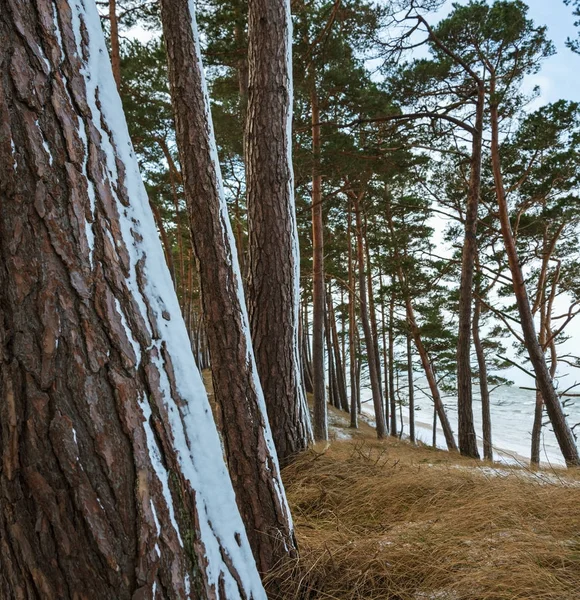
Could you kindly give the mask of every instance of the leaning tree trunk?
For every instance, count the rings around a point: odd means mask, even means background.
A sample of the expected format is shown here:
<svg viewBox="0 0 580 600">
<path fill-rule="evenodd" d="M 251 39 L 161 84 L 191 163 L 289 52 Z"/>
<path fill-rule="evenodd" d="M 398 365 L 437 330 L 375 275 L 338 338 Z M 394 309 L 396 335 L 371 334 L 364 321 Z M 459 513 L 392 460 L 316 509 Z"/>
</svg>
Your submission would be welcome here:
<svg viewBox="0 0 580 600">
<path fill-rule="evenodd" d="M 561 451 L 568 466 L 580 466 L 580 458 L 573 434 L 568 424 L 550 373 L 548 369 L 544 352 L 537 338 L 534 320 L 511 225 L 501 166 L 499 135 L 499 113 L 497 103 L 492 103 L 490 108 L 492 136 L 491 147 L 492 168 L 502 236 L 507 255 L 525 344 L 535 373 L 537 386 L 543 397 L 548 414 Z M 493 99 L 495 93 L 495 78 L 492 78 L 491 94 Z"/>
<path fill-rule="evenodd" d="M 248 305 L 252 337 L 258 370 L 265 395 L 272 432 L 280 460 L 284 462 L 307 447 L 312 438 L 309 413 L 301 375 L 298 329 L 299 309 L 299 251 L 294 199 L 294 188 L 291 152 L 292 136 L 292 64 L 290 0 L 248 0 L 248 45 L 249 80 L 245 150 L 249 247 Z"/>
<path fill-rule="evenodd" d="M 485 99 L 483 83 L 479 83 L 478 88 L 475 123 L 473 132 L 469 187 L 464 228 L 464 240 L 462 255 L 461 279 L 459 293 L 459 318 L 457 356 L 458 429 L 458 441 L 461 454 L 478 459 L 479 454 L 474 423 L 473 408 L 471 358 L 472 310 L 475 263 L 477 252 L 477 233 L 478 211 L 481 185 L 482 143 Z"/>
<path fill-rule="evenodd" d="M 0 597 L 7 600 L 19 598 L 132 600 L 140 598 L 265 598 L 229 480 L 207 398 L 197 369 L 131 144 L 94 1 L 19 2 L 0 0 L 0 454 Z"/>
<path fill-rule="evenodd" d="M 492 429 L 491 420 L 491 406 L 486 359 L 483 344 L 480 337 L 480 331 L 481 299 L 476 297 L 474 308 L 474 312 L 472 324 L 473 340 L 475 350 L 477 358 L 479 374 L 479 382 L 482 410 L 483 451 L 484 459 L 493 461 Z"/>
<path fill-rule="evenodd" d="M 291 520 L 280 475 L 276 453 L 268 422 L 263 394 L 254 358 L 239 266 L 223 188 L 200 52 L 193 5 L 189 0 L 161 0 L 161 12 L 168 60 L 170 88 L 175 115 L 176 135 L 182 168 L 184 192 L 189 213 L 193 245 L 199 262 L 203 308 L 216 402 L 219 408 L 221 428 L 225 452 L 240 511 L 243 517 L 259 570 L 264 574 L 282 559 L 295 554 L 295 542 Z"/>
<path fill-rule="evenodd" d="M 360 305 L 360 316 L 365 338 L 372 395 L 375 417 L 377 437 L 380 439 L 384 438 L 386 434 L 386 425 L 384 414 L 377 370 L 377 359 L 375 353 L 375 346 L 372 334 L 368 313 L 367 290 L 365 275 L 365 258 L 363 245 L 362 228 L 362 223 L 359 196 L 353 193 L 353 199 L 355 214 L 356 224 L 355 228 L 357 247 Z"/>
</svg>

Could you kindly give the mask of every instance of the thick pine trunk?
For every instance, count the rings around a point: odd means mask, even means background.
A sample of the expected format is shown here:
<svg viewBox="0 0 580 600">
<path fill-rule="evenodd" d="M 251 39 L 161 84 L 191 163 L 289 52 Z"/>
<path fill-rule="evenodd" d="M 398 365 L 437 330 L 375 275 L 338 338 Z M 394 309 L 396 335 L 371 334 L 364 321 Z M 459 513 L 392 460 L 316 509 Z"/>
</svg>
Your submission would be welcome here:
<svg viewBox="0 0 580 600">
<path fill-rule="evenodd" d="M 478 93 L 476 107 L 476 116 L 473 135 L 468 196 L 465 217 L 461 277 L 459 296 L 459 320 L 457 354 L 458 404 L 458 441 L 461 454 L 479 459 L 479 454 L 473 416 L 473 404 L 471 358 L 472 310 L 475 263 L 477 252 L 477 233 L 478 212 L 481 184 L 482 144 L 485 99 L 483 83 L 478 85 Z"/>
<path fill-rule="evenodd" d="M 323 221 L 322 204 L 322 180 L 320 172 L 320 153 L 321 149 L 320 128 L 320 115 L 316 90 L 314 87 L 311 93 L 312 129 L 313 163 L 312 206 L 313 273 L 313 333 L 312 350 L 314 410 L 313 421 L 314 437 L 316 441 L 324 441 L 328 439 L 327 413 L 325 389 L 324 344 L 324 314 L 325 296 L 324 273 Z"/>
<path fill-rule="evenodd" d="M 248 306 L 255 357 L 268 409 L 268 415 L 279 458 L 284 463 L 307 447 L 312 439 L 310 420 L 301 374 L 298 330 L 299 308 L 299 251 L 294 199 L 294 186 L 291 153 L 292 135 L 292 80 L 290 0 L 248 0 L 248 98 L 245 149 L 249 250 Z"/>
<path fill-rule="evenodd" d="M 512 230 L 503 180 L 501 165 L 499 134 L 499 117 L 497 104 L 492 104 L 490 109 L 492 134 L 491 149 L 492 167 L 502 235 L 512 277 L 513 287 L 519 314 L 521 326 L 526 346 L 536 377 L 536 384 L 543 397 L 548 414 L 563 456 L 568 466 L 580 466 L 580 458 L 573 434 L 568 424 L 550 373 L 548 369 L 544 352 L 538 340 L 533 316 Z M 495 93 L 495 83 L 492 79 L 492 98 Z"/>
<path fill-rule="evenodd" d="M 363 243 L 361 210 L 359 197 L 353 193 L 353 199 L 356 222 L 355 233 L 356 231 L 358 265 L 359 285 L 360 307 L 360 316 L 363 328 L 367 353 L 369 373 L 375 417 L 377 437 L 380 439 L 384 438 L 386 434 L 386 424 L 385 420 L 377 370 L 377 358 L 375 352 L 375 345 L 369 320 L 367 296 L 367 283 L 365 279 L 365 259 Z"/>
<path fill-rule="evenodd" d="M 127 131 L 94 1 L 56 2 L 0 0 L 0 453 L 0 596 L 5 600 L 35 598 L 129 600 L 144 598 L 265 598 L 222 457 L 220 443 L 198 372 Z"/>
<path fill-rule="evenodd" d="M 170 89 L 175 113 L 176 136 L 183 176 L 184 191 L 189 215 L 193 246 L 198 260 L 203 309 L 215 396 L 219 411 L 224 448 L 238 503 L 260 572 L 265 573 L 280 561 L 295 554 L 294 536 L 266 411 L 266 407 L 254 357 L 240 271 L 222 183 L 199 47 L 193 4 L 187 0 L 161 0 L 161 12 L 168 60 Z"/>
</svg>

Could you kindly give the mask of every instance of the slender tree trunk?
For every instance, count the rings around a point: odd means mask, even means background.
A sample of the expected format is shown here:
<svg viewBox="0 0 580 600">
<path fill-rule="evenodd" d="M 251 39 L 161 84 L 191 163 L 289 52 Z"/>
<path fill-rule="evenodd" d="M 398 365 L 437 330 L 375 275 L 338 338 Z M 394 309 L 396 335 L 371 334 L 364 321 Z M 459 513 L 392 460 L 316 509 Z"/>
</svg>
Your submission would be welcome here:
<svg viewBox="0 0 580 600">
<path fill-rule="evenodd" d="M 488 379 L 486 359 L 484 349 L 480 337 L 479 326 L 481 311 L 481 300 L 477 297 L 474 304 L 474 313 L 472 325 L 473 339 L 474 346 L 477 358 L 479 374 L 479 381 L 482 409 L 483 450 L 484 459 L 493 461 L 492 429 L 491 422 L 491 405 L 488 384 Z"/>
<path fill-rule="evenodd" d="M 536 377 L 536 383 L 543 397 L 549 417 L 561 451 L 568 466 L 580 465 L 580 456 L 571 430 L 568 425 L 557 393 L 554 386 L 553 380 L 548 369 L 545 356 L 537 337 L 534 321 L 512 230 L 503 180 L 501 166 L 499 135 L 499 115 L 497 103 L 492 103 L 490 107 L 492 137 L 491 148 L 492 166 L 502 234 L 507 255 L 524 339 Z M 492 79 L 491 92 L 491 98 L 495 97 L 495 75 Z"/>
<path fill-rule="evenodd" d="M 176 136 L 182 168 L 185 197 L 188 209 L 193 243 L 200 268 L 200 281 L 208 346 L 210 354 L 215 397 L 221 418 L 224 447 L 240 511 L 244 520 L 259 570 L 265 574 L 280 561 L 296 553 L 291 519 L 280 477 L 276 453 L 266 413 L 266 408 L 252 348 L 241 277 L 223 189 L 201 60 L 193 4 L 186 0 L 162 0 L 161 8 L 164 36 L 167 49 L 169 81 L 175 116 Z"/>
<path fill-rule="evenodd" d="M 114 79 L 118 90 L 120 90 L 121 82 L 121 71 L 120 48 L 117 11 L 116 4 L 116 0 L 109 0 L 109 12 L 110 32 L 111 54 L 111 60 Z"/>
<path fill-rule="evenodd" d="M 382 334 L 383 356 L 384 386 L 384 400 L 385 420 L 388 427 L 390 420 L 390 405 L 389 382 L 390 382 L 389 375 L 389 368 L 388 355 L 389 347 L 387 341 L 387 327 L 385 315 L 385 303 L 383 298 L 381 305 L 381 318 Z"/>
<path fill-rule="evenodd" d="M 166 230 L 164 226 L 162 217 L 159 210 L 153 201 L 150 200 L 150 205 L 155 221 L 156 225 L 161 237 L 166 262 L 169 269 L 172 280 L 175 286 L 176 281 L 175 278 L 175 273 L 171 245 L 168 238 Z"/>
<path fill-rule="evenodd" d="M 274 439 L 280 460 L 285 463 L 293 456 L 305 449 L 312 440 L 310 418 L 301 376 L 298 331 L 299 305 L 299 253 L 294 198 L 294 186 L 291 154 L 292 134 L 292 50 L 290 0 L 248 0 L 248 62 L 249 76 L 245 156 L 246 168 L 249 250 L 249 273 L 248 290 L 250 323 L 258 370 L 265 396 Z"/>
<path fill-rule="evenodd" d="M 356 332 L 357 326 L 355 304 L 356 300 L 355 291 L 355 269 L 352 244 L 352 203 L 349 197 L 348 203 L 347 228 L 348 258 L 348 276 L 349 288 L 348 292 L 349 300 L 349 351 L 350 357 L 349 361 L 350 373 L 350 425 L 353 429 L 358 427 L 358 404 L 357 363 Z"/>
<path fill-rule="evenodd" d="M 128 600 L 142 598 L 265 598 L 222 457 L 221 446 L 195 362 L 128 133 L 110 65 L 95 2 L 19 2 L 0 0 L 0 335 L 0 596 L 5 599 L 79 599 Z"/>
<path fill-rule="evenodd" d="M 377 365 L 377 372 L 379 389 L 381 397 L 381 404 L 383 401 L 383 390 L 381 378 L 381 363 L 378 330 L 372 278 L 372 270 L 371 255 L 368 240 L 368 222 L 365 212 L 364 219 L 364 242 L 367 270 L 367 279 L 369 306 L 369 313 L 374 346 Z"/>
<path fill-rule="evenodd" d="M 344 377 L 344 371 L 337 328 L 336 317 L 333 302 L 332 295 L 329 289 L 327 297 L 327 303 L 329 308 L 330 328 L 332 336 L 332 344 L 334 349 L 335 363 L 335 371 L 338 390 L 339 404 L 339 408 L 349 413 L 349 407 L 347 395 L 346 384 Z"/>
<path fill-rule="evenodd" d="M 473 416 L 471 355 L 472 313 L 474 274 L 477 251 L 477 233 L 478 212 L 481 184 L 482 142 L 484 118 L 485 93 L 483 82 L 478 85 L 475 122 L 473 136 L 468 197 L 465 218 L 461 276 L 459 295 L 459 321 L 457 355 L 458 425 L 458 441 L 461 454 L 479 459 L 479 454 Z"/>
<path fill-rule="evenodd" d="M 314 81 L 311 96 L 312 128 L 313 159 L 312 208 L 313 269 L 313 335 L 312 350 L 313 354 L 314 424 L 314 438 L 318 441 L 328 440 L 327 412 L 325 393 L 324 342 L 324 308 L 325 302 L 324 267 L 323 225 L 321 176 L 320 171 L 320 153 L 321 149 L 320 128 L 320 115 L 317 94 Z"/>
<path fill-rule="evenodd" d="M 395 391 L 394 370 L 394 313 L 395 297 L 393 293 L 390 298 L 389 309 L 388 344 L 389 364 L 389 386 L 390 408 L 390 435 L 396 437 L 397 435 L 397 426 L 396 403 Z"/>
<path fill-rule="evenodd" d="M 405 298 L 408 322 L 411 328 L 411 332 L 425 373 L 434 403 L 436 413 L 435 420 L 439 417 L 446 441 L 447 446 L 450 451 L 454 451 L 458 450 L 454 437 L 440 394 L 436 378 L 427 352 L 423 344 L 418 326 L 415 319 L 414 310 L 410 298 Z M 402 272 L 400 276 L 402 279 Z"/>
<path fill-rule="evenodd" d="M 377 370 L 377 361 L 375 353 L 375 346 L 369 320 L 367 298 L 367 290 L 365 278 L 365 260 L 363 244 L 362 227 L 362 222 L 359 197 L 353 193 L 353 198 L 356 221 L 357 255 L 358 259 L 359 279 L 360 313 L 365 339 L 368 361 L 369 372 L 375 416 L 377 436 L 380 440 L 386 436 L 386 426 L 384 415 L 381 395 L 379 386 Z"/>
<path fill-rule="evenodd" d="M 340 408 L 335 376 L 335 363 L 330 328 L 328 303 L 326 303 L 325 310 L 325 336 L 328 373 L 328 399 L 329 403 L 336 408 Z"/>
<path fill-rule="evenodd" d="M 407 353 L 407 363 L 408 385 L 409 418 L 409 423 L 410 439 L 412 443 L 416 443 L 415 424 L 414 388 L 414 379 L 412 353 L 412 337 L 410 332 L 406 335 Z"/>
<path fill-rule="evenodd" d="M 308 310 L 308 303 L 305 298 L 303 305 L 304 316 L 303 323 L 302 349 L 303 348 L 302 356 L 303 358 L 303 367 L 305 388 L 308 393 L 313 393 L 313 388 L 312 373 L 310 357 L 310 342 Z"/>
</svg>

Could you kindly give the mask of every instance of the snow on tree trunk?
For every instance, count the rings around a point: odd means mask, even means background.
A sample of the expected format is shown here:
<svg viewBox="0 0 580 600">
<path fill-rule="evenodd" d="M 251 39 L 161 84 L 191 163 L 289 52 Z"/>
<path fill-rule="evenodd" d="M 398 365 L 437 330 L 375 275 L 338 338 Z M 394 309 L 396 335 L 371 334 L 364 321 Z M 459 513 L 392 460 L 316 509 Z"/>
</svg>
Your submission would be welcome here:
<svg viewBox="0 0 580 600">
<path fill-rule="evenodd" d="M 5 598 L 97 598 L 101 599 L 180 598 L 265 598 L 225 465 L 206 394 L 197 370 L 129 136 L 93 0 L 19 2 L 0 0 L 0 401 L 0 597 Z"/>
<path fill-rule="evenodd" d="M 163 26 L 168 58 L 170 86 L 176 121 L 176 134 L 183 174 L 184 191 L 188 208 L 193 243 L 200 266 L 200 279 L 215 394 L 221 417 L 220 422 L 228 464 L 238 503 L 260 572 L 266 573 L 280 561 L 296 553 L 293 529 L 268 420 L 264 398 L 255 362 L 236 248 L 224 193 L 200 51 L 193 3 L 186 0 L 161 0 Z"/>
<path fill-rule="evenodd" d="M 312 439 L 310 419 L 301 376 L 298 332 L 299 304 L 299 257 L 291 151 L 292 135 L 292 48 L 290 0 L 249 0 L 248 5 L 248 55 L 249 71 L 248 104 L 245 147 L 248 215 L 249 259 L 248 304 L 253 343 L 274 439 L 280 460 L 284 461 L 306 448 Z"/>
</svg>

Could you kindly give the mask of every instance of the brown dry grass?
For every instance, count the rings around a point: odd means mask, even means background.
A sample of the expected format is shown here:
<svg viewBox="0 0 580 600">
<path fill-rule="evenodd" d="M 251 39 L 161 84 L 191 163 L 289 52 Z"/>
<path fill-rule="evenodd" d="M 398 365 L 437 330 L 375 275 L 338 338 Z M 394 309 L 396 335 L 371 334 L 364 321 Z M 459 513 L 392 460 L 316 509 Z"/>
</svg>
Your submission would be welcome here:
<svg viewBox="0 0 580 600">
<path fill-rule="evenodd" d="M 301 556 L 276 575 L 286 582 L 276 598 L 291 599 L 445 600 L 580 600 L 580 474 L 557 473 L 541 480 L 524 469 L 502 469 L 494 473 L 490 464 L 485 470 L 474 468 L 479 464 L 448 453 L 393 440 L 379 443 L 367 426 L 351 441 L 335 441 L 326 448 L 314 448 L 283 471 L 287 492 L 294 517 Z"/>
</svg>

